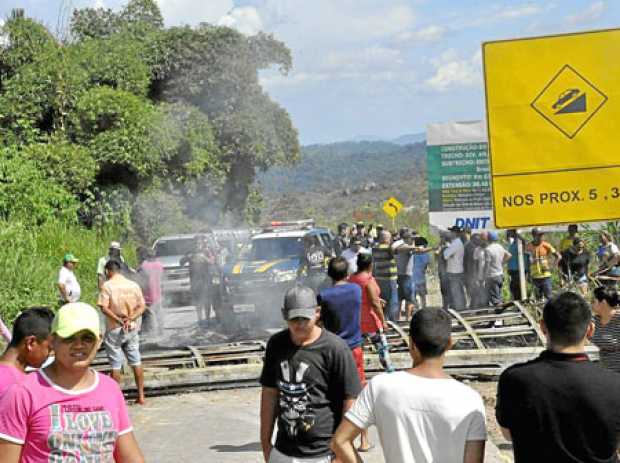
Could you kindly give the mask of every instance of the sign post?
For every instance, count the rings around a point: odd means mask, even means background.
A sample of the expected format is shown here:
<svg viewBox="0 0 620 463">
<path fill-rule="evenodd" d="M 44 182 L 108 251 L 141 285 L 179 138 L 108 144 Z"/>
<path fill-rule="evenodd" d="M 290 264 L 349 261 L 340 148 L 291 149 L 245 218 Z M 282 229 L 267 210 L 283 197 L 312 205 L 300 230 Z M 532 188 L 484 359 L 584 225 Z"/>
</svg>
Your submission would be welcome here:
<svg viewBox="0 0 620 463">
<path fill-rule="evenodd" d="M 516 228 L 525 226 L 610 220 L 620 217 L 620 84 L 620 29 L 490 42 L 483 44 L 484 69 L 494 221 L 497 228 Z"/>
</svg>

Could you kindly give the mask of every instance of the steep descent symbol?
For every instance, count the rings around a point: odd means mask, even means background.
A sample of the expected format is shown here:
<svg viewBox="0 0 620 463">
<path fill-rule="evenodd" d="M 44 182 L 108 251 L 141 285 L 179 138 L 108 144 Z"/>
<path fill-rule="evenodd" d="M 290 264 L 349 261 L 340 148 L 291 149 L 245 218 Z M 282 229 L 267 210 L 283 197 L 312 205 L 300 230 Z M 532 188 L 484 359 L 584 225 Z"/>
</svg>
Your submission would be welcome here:
<svg viewBox="0 0 620 463">
<path fill-rule="evenodd" d="M 586 94 L 581 92 L 579 89 L 569 89 L 562 93 L 552 107 L 553 109 L 557 109 L 556 114 L 566 114 L 571 113 L 586 112 Z"/>
<path fill-rule="evenodd" d="M 548 83 L 531 104 L 532 108 L 567 137 L 572 139 L 591 119 L 607 101 L 607 96 L 573 68 L 569 65 L 564 65 Z"/>
</svg>

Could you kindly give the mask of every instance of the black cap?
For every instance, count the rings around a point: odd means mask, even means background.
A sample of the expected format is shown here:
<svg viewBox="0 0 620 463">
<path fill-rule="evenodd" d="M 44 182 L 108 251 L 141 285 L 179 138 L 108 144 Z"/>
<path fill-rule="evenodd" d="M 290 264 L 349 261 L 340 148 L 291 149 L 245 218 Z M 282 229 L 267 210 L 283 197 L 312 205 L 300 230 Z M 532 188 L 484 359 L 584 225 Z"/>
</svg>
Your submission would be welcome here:
<svg viewBox="0 0 620 463">
<path fill-rule="evenodd" d="M 455 225 L 453 226 L 448 228 L 448 230 L 456 233 L 460 233 L 462 232 L 462 228 L 459 226 Z"/>
<path fill-rule="evenodd" d="M 314 318 L 318 304 L 316 294 L 311 288 L 300 285 L 297 285 L 286 292 L 284 300 L 283 315 L 286 320 L 290 320 L 298 317 L 310 319 Z"/>
</svg>

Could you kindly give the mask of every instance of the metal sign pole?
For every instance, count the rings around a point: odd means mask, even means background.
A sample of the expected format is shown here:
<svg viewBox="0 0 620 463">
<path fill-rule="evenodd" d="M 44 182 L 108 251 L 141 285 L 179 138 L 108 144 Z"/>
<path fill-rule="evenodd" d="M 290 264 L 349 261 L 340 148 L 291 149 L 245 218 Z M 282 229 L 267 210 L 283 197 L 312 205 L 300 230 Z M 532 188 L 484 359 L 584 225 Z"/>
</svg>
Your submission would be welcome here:
<svg viewBox="0 0 620 463">
<path fill-rule="evenodd" d="M 521 300 L 523 301 L 527 299 L 527 291 L 525 273 L 525 263 L 523 246 L 523 242 L 519 234 L 519 230 L 517 230 L 515 239 L 517 240 L 518 260 L 519 277 Z"/>
</svg>

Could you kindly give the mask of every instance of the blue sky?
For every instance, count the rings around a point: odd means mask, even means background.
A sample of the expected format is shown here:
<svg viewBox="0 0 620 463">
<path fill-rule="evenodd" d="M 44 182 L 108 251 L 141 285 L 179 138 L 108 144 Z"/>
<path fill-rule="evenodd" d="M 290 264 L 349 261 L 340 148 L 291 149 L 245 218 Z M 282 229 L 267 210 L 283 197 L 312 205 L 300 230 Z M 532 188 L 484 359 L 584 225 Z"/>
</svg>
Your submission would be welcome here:
<svg viewBox="0 0 620 463">
<path fill-rule="evenodd" d="M 158 0 L 167 25 L 194 24 L 203 21 L 227 25 L 249 34 L 262 30 L 273 34 L 292 49 L 295 69 L 286 77 L 271 70 L 262 74 L 261 79 L 266 91 L 289 111 L 304 144 L 349 139 L 361 134 L 391 138 L 405 133 L 422 132 L 428 122 L 480 119 L 484 117 L 484 94 L 481 73 L 480 43 L 487 40 L 550 34 L 573 31 L 620 27 L 620 0 L 493 1 L 454 0 Z M 83 6 L 102 6 L 118 9 L 125 1 L 118 0 L 1 0 L 0 17 L 4 17 L 15 7 L 25 7 L 27 14 L 56 29 L 60 11 Z"/>
</svg>

